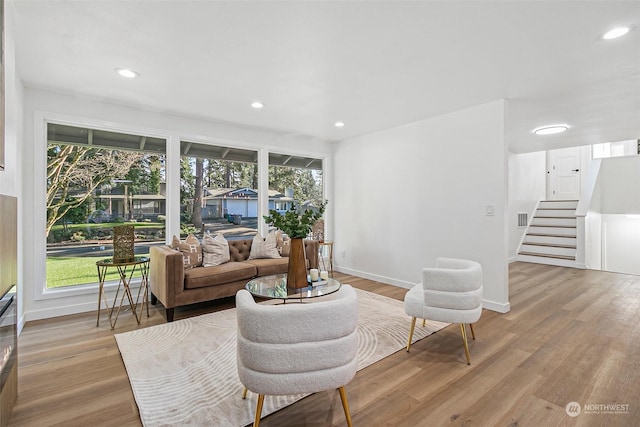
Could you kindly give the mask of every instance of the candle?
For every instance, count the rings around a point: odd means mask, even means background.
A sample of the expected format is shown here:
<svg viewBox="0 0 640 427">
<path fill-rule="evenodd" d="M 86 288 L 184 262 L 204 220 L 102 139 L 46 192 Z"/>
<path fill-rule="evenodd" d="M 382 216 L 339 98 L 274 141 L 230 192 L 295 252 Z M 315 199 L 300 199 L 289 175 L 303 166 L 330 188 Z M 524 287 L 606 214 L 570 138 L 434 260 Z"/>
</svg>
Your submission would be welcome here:
<svg viewBox="0 0 640 427">
<path fill-rule="evenodd" d="M 318 280 L 319 269 L 311 269 L 310 272 L 310 277 L 312 282 L 314 282 Z"/>
<path fill-rule="evenodd" d="M 328 280 L 329 276 L 328 271 L 324 270 L 320 271 L 320 278 L 323 280 Z"/>
</svg>

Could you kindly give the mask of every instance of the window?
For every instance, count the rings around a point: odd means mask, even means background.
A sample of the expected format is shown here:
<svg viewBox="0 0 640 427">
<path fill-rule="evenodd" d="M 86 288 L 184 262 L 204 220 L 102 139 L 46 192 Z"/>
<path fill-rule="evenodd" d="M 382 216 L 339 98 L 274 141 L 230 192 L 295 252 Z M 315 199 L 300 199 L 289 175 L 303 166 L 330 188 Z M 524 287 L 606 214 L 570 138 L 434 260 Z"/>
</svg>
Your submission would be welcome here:
<svg viewBox="0 0 640 427">
<path fill-rule="evenodd" d="M 303 157 L 274 153 L 269 153 L 269 209 L 284 212 L 292 207 L 299 207 L 303 208 L 319 206 L 323 199 L 323 168 L 321 159 Z"/>
<path fill-rule="evenodd" d="M 605 143 L 595 144 L 592 145 L 592 157 L 595 159 L 628 156 L 640 154 L 640 140 L 628 140 L 624 141 L 610 142 Z"/>
<path fill-rule="evenodd" d="M 249 237 L 256 234 L 258 223 L 258 178 L 257 151 L 181 141 L 181 189 L 180 194 L 181 234 L 182 238 L 191 233 L 201 238 L 205 232 L 213 234 L 220 232 L 228 239 Z"/>
<path fill-rule="evenodd" d="M 113 256 L 112 239 L 112 229 L 115 224 L 129 223 L 135 226 L 135 251 L 138 256 L 148 254 L 150 245 L 164 243 L 165 237 L 165 139 L 48 123 L 47 128 L 47 209 L 46 236 L 47 240 L 47 289 L 97 282 L 95 261 Z M 107 280 L 117 279 L 117 272 L 113 270 Z"/>
</svg>

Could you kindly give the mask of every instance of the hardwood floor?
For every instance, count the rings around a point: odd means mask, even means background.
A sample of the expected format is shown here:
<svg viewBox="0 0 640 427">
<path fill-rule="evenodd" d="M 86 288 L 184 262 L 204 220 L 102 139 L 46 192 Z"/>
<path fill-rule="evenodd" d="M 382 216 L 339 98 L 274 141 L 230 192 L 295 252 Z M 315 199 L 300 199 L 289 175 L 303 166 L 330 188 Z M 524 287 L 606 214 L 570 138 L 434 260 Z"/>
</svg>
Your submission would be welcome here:
<svg viewBox="0 0 640 427">
<path fill-rule="evenodd" d="M 640 327 L 640 277 L 620 274 L 514 262 L 510 267 L 510 313 L 501 314 L 485 310 L 475 328 L 477 340 L 470 342 L 471 366 L 466 365 L 458 326 L 453 325 L 413 345 L 410 353 L 400 351 L 360 371 L 346 389 L 355 426 L 439 426 L 443 425 L 488 426 L 640 426 Z M 106 320 L 96 327 L 95 312 L 27 323 L 19 339 L 19 393 L 9 426 L 141 426 L 136 405 L 115 340 Z M 346 426 L 338 391 L 316 393 L 262 420 L 261 426 Z M 356 287 L 401 300 L 406 290 L 360 278 L 338 274 L 341 280 Z M 163 313 L 152 306 L 151 316 L 138 326 L 129 312 L 121 313 L 115 333 L 165 322 Z M 234 299 L 176 310 L 176 319 L 231 307 Z M 586 413 L 606 409 L 586 405 L 612 405 L 629 405 L 618 414 Z M 564 408 L 572 400 L 582 405 L 582 414 L 570 418 Z"/>
</svg>

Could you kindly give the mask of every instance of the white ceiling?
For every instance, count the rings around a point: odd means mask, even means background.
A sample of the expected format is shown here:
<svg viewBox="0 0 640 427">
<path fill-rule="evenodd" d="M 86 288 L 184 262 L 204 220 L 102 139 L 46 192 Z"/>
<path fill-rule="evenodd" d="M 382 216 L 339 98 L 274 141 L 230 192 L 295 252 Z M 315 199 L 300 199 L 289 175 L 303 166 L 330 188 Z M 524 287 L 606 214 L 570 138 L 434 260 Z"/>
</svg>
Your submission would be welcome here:
<svg viewBox="0 0 640 427">
<path fill-rule="evenodd" d="M 150 109 L 335 140 L 348 138 L 505 98 L 509 100 L 506 128 L 511 151 L 518 152 L 640 138 L 640 1 L 468 1 L 415 1 L 407 2 L 323 1 L 273 2 L 156 0 L 70 1 L 11 0 L 15 8 L 17 68 L 25 86 L 77 93 Z M 572 128 L 562 135 L 542 137 L 531 134 L 533 128 L 550 123 L 568 123 Z M 604 41 L 601 34 L 619 24 L 638 26 L 622 39 Z M 116 67 L 128 67 L 140 73 L 139 79 L 126 80 L 113 73 Z M 248 105 L 257 99 L 267 106 L 257 111 Z M 339 119 L 347 124 L 339 129 L 332 125 Z"/>
</svg>

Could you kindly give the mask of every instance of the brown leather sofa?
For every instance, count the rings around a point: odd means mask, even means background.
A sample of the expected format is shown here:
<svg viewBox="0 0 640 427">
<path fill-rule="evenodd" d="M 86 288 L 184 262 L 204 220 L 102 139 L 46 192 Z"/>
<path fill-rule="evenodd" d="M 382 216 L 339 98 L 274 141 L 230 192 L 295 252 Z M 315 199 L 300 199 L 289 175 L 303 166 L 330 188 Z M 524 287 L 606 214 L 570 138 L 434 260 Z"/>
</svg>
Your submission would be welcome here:
<svg viewBox="0 0 640 427">
<path fill-rule="evenodd" d="M 183 267 L 183 257 L 181 253 L 165 245 L 150 248 L 150 263 L 149 282 L 151 293 L 151 302 L 154 306 L 159 300 L 166 309 L 167 322 L 172 322 L 174 317 L 174 308 L 200 302 L 208 301 L 220 298 L 234 296 L 238 290 L 243 289 L 247 282 L 255 277 L 287 272 L 288 257 L 263 259 L 249 259 L 253 239 L 244 239 L 240 240 L 229 240 L 230 262 L 211 267 L 198 267 L 186 270 Z M 318 255 L 319 245 L 317 240 L 305 240 L 305 253 L 307 260 L 308 268 L 318 268 Z"/>
</svg>

